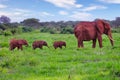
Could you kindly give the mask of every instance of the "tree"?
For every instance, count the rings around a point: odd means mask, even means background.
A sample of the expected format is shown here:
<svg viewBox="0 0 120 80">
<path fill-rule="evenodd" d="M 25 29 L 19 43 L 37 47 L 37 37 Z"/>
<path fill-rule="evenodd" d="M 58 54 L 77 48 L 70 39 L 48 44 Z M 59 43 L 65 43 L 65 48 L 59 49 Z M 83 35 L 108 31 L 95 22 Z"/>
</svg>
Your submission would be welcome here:
<svg viewBox="0 0 120 80">
<path fill-rule="evenodd" d="M 0 24 L 0 28 L 1 30 L 5 30 L 7 28 L 4 24 Z"/>
<path fill-rule="evenodd" d="M 11 19 L 9 17 L 2 15 L 0 18 L 0 23 L 10 23 Z"/>
<path fill-rule="evenodd" d="M 73 28 L 70 26 L 66 26 L 68 27 L 64 27 L 61 31 L 60 33 L 63 34 L 73 34 Z"/>
<path fill-rule="evenodd" d="M 39 19 L 31 18 L 27 19 L 26 19 L 20 23 L 23 24 L 21 25 L 28 27 L 38 28 L 40 26 Z"/>
</svg>

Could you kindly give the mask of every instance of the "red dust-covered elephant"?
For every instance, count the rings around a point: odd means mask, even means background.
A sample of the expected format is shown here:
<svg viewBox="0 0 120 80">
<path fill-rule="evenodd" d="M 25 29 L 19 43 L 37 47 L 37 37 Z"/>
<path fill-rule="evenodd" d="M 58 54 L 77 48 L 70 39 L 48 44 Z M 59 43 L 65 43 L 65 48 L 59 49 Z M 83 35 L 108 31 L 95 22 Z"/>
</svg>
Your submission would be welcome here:
<svg viewBox="0 0 120 80">
<path fill-rule="evenodd" d="M 58 47 L 62 49 L 62 46 L 66 47 L 66 42 L 62 41 L 55 41 L 53 44 L 54 48 L 57 49 Z"/>
<path fill-rule="evenodd" d="M 44 47 L 42 46 L 47 46 L 49 49 L 47 42 L 42 40 L 37 40 L 33 42 L 32 45 L 33 49 L 39 48 L 42 49 Z"/>
<path fill-rule="evenodd" d="M 83 21 L 75 25 L 74 32 L 76 39 L 77 37 L 78 44 L 78 48 L 83 47 L 84 47 L 83 42 L 84 41 L 88 41 L 92 40 L 93 42 L 93 43 L 92 47 L 95 48 L 96 46 L 96 39 L 98 39 L 100 49 L 101 47 L 102 49 L 102 34 L 106 34 L 108 36 L 112 46 L 114 45 L 114 43 L 112 37 L 111 28 L 109 24 L 110 23 L 105 22 L 104 20 L 98 19 L 92 22 Z"/>
<path fill-rule="evenodd" d="M 28 46 L 28 42 L 26 40 L 22 39 L 17 39 L 19 40 L 15 39 L 11 39 L 13 40 L 10 40 L 9 46 L 11 47 L 8 49 L 13 50 L 16 48 L 19 50 L 19 49 L 23 50 L 22 46 L 24 45 Z"/>
</svg>

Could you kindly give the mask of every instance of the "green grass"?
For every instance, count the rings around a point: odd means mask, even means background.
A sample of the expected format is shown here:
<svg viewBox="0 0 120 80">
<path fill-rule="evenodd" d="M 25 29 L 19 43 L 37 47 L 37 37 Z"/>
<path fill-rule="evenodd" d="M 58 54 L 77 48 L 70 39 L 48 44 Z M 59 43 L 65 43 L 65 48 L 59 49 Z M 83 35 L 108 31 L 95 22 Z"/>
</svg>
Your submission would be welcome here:
<svg viewBox="0 0 120 80">
<path fill-rule="evenodd" d="M 10 36 L 6 37 L 2 36 L 0 36 L 0 47 L 1 45 L 0 52 L 0 80 L 120 80 L 120 35 L 119 33 L 115 33 L 114 32 L 113 37 L 115 41 L 115 45 L 116 46 L 112 47 L 107 36 L 103 35 L 103 48 L 99 48 L 98 43 L 98 41 L 95 49 L 92 48 L 92 41 L 84 42 L 84 44 L 85 48 L 81 49 L 77 49 L 77 41 L 73 34 L 53 34 L 32 32 L 30 33 L 26 33 L 18 35 Z M 28 47 L 23 47 L 23 51 L 18 50 L 16 49 L 13 51 L 9 51 L 9 40 L 13 38 L 23 38 L 27 40 L 30 46 Z M 43 50 L 38 49 L 34 50 L 33 51 L 31 45 L 34 40 L 43 40 L 47 41 L 48 44 L 51 48 L 43 47 Z M 67 47 L 62 49 L 59 49 L 59 48 L 55 50 L 52 45 L 55 40 L 61 40 L 66 41 L 67 45 Z"/>
</svg>

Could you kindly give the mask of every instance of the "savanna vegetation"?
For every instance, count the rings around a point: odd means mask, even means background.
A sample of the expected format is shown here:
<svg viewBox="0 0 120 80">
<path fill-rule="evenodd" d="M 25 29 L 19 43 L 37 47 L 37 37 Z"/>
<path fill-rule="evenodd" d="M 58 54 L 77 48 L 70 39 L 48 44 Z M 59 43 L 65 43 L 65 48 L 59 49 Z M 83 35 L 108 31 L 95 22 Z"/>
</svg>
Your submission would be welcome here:
<svg viewBox="0 0 120 80">
<path fill-rule="evenodd" d="M 51 22 L 55 25 L 54 26 L 48 22 L 39 24 L 43 27 L 40 27 L 37 25 L 39 21 L 38 19 L 33 19 L 35 18 L 24 20 L 23 22 L 19 23 L 11 23 L 9 18 L 5 16 L 2 16 L 2 20 L 0 16 L 0 80 L 120 80 L 120 28 L 116 27 L 112 28 L 114 43 L 114 47 L 112 47 L 107 36 L 103 35 L 103 48 L 99 48 L 98 41 L 96 48 L 92 49 L 92 41 L 84 42 L 84 44 L 85 48 L 79 49 L 77 47 L 77 41 L 73 33 L 73 25 L 71 21 L 66 22 Z M 21 39 L 25 39 L 28 41 L 29 45 L 28 47 L 23 46 L 23 51 L 15 49 L 14 51 L 10 51 L 9 48 L 9 41 L 13 38 Z M 35 40 L 45 40 L 50 48 L 47 47 L 43 47 L 43 50 L 39 49 L 33 50 L 32 47 L 32 42 Z M 61 40 L 65 41 L 67 45 L 66 48 L 60 49 L 59 48 L 55 50 L 53 46 L 53 42 L 57 40 Z M 119 20 L 118 18 L 110 24 L 115 24 L 117 23 L 115 22 Z M 37 24 L 32 24 L 31 19 L 32 21 Z M 69 22 L 69 25 L 65 25 L 68 24 Z M 35 28 L 32 27 L 35 26 Z M 27 23 L 29 24 L 24 24 Z M 52 25 L 53 27 L 50 26 Z M 118 26 L 120 25 L 115 25 Z"/>
<path fill-rule="evenodd" d="M 1 45 L 0 52 L 0 80 L 119 80 L 120 78 L 120 43 L 120 38 L 119 33 L 113 33 L 113 37 L 115 41 L 115 45 L 116 46 L 112 47 L 109 42 L 107 36 L 103 35 L 103 48 L 99 48 L 97 42 L 97 46 L 95 49 L 91 48 L 92 42 L 84 42 L 85 46 L 85 48 L 81 49 L 77 49 L 77 42 L 73 34 L 57 34 L 41 33 L 38 31 L 33 31 L 35 32 L 24 33 L 6 37 L 2 35 L 1 37 L 0 35 L 0 47 Z M 13 38 L 23 38 L 27 40 L 29 44 L 29 47 L 23 47 L 23 51 L 15 49 L 14 51 L 10 51 L 9 49 L 9 45 L 8 44 L 10 39 L 12 39 Z M 33 50 L 31 45 L 34 40 L 43 40 L 47 41 L 47 42 L 50 47 L 51 48 L 45 47 L 43 47 L 43 51 L 39 49 Z M 67 45 L 67 47 L 66 48 L 60 49 L 59 48 L 55 50 L 52 45 L 54 40 L 61 40 L 66 41 Z"/>
<path fill-rule="evenodd" d="M 8 36 L 11 35 L 18 34 L 26 32 L 30 32 L 36 30 L 36 29 L 40 31 L 41 32 L 55 34 L 73 34 L 74 25 L 78 23 L 79 22 L 81 21 L 62 21 L 54 22 L 56 21 L 46 22 L 40 22 L 40 20 L 35 18 L 29 18 L 22 21 L 18 23 L 19 22 L 11 22 L 11 19 L 8 17 L 3 15 L 3 16 L 0 17 L 0 35 Z M 109 22 L 112 28 L 113 32 L 119 33 L 120 31 L 120 17 L 115 18 L 117 19 L 111 21 L 107 20 L 105 21 Z"/>
</svg>

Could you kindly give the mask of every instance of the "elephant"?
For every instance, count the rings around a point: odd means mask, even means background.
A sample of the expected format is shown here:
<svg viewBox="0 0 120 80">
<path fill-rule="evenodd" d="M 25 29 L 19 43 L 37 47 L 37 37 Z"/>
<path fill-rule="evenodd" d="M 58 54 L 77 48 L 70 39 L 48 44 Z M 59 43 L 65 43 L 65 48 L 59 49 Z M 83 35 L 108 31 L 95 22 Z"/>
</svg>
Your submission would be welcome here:
<svg viewBox="0 0 120 80">
<path fill-rule="evenodd" d="M 19 49 L 22 50 L 23 50 L 22 46 L 24 45 L 28 46 L 28 42 L 24 39 L 17 39 L 19 40 L 15 39 L 11 39 L 9 44 L 10 48 L 8 49 L 13 50 L 17 47 L 18 51 Z"/>
<path fill-rule="evenodd" d="M 33 42 L 32 45 L 33 49 L 35 50 L 37 48 L 43 49 L 43 46 L 47 46 L 49 49 L 47 42 L 43 40 L 37 40 Z"/>
<path fill-rule="evenodd" d="M 54 48 L 57 49 L 58 47 L 62 49 L 62 46 L 66 47 L 66 42 L 62 41 L 55 41 L 53 44 Z"/>
<path fill-rule="evenodd" d="M 98 39 L 99 45 L 100 48 L 104 47 L 102 45 L 102 34 L 106 34 L 108 37 L 110 41 L 112 46 L 114 46 L 114 41 L 112 37 L 111 28 L 109 23 L 101 19 L 96 19 L 96 20 L 91 22 L 87 21 L 82 21 L 79 23 L 75 25 L 74 30 L 74 34 L 77 39 L 78 43 L 78 48 L 83 48 L 84 46 L 83 41 L 88 41 L 92 40 L 93 41 L 92 48 L 95 48 L 96 46 L 96 39 Z"/>
</svg>

